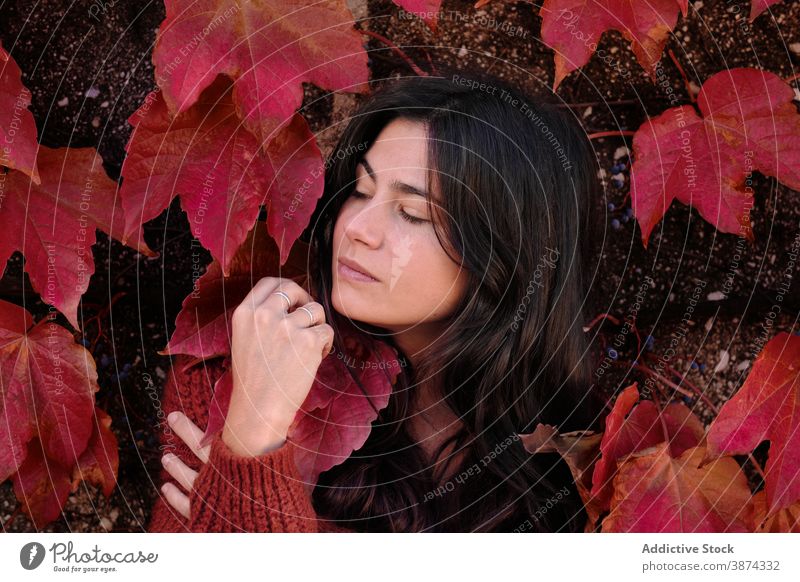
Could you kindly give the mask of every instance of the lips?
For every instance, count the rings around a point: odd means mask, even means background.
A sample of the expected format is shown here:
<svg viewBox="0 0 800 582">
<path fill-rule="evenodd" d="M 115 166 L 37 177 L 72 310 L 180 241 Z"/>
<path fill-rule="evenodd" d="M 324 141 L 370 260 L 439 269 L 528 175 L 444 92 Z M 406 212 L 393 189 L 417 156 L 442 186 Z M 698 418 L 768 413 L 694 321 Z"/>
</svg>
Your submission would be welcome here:
<svg viewBox="0 0 800 582">
<path fill-rule="evenodd" d="M 357 262 L 343 258 L 339 258 L 339 262 L 348 267 L 352 269 L 360 272 L 378 281 L 378 278 L 358 263 Z"/>
</svg>

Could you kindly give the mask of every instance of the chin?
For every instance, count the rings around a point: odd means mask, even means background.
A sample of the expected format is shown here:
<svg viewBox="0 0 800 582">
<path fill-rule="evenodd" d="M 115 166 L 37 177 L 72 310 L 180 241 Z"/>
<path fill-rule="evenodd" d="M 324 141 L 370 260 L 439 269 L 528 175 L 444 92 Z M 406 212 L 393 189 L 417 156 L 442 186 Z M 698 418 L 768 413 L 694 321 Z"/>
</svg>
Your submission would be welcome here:
<svg viewBox="0 0 800 582">
<path fill-rule="evenodd" d="M 332 307 L 340 314 L 353 320 L 363 321 L 368 312 L 364 304 L 364 300 L 354 296 L 353 290 L 349 289 L 334 282 L 332 287 L 331 300 Z"/>
</svg>

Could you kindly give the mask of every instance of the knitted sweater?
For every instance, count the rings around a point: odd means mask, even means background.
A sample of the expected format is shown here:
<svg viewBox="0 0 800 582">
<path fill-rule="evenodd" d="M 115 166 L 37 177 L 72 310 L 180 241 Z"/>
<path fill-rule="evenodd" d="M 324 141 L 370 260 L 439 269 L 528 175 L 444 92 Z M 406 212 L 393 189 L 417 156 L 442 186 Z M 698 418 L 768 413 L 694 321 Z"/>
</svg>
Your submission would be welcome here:
<svg viewBox="0 0 800 582">
<path fill-rule="evenodd" d="M 161 453 L 172 452 L 198 473 L 190 494 L 190 519 L 185 518 L 167 502 L 161 493 L 154 506 L 147 529 L 151 532 L 351 532 L 330 521 L 318 519 L 312 505 L 310 496 L 294 462 L 293 442 L 287 440 L 281 447 L 261 456 L 251 458 L 236 456 L 222 440 L 220 432 L 212 439 L 208 463 L 200 461 L 166 423 L 162 421 L 159 436 Z M 221 358 L 194 366 L 185 372 L 180 370 L 190 359 L 178 356 L 169 372 L 162 399 L 163 418 L 176 409 L 182 412 L 201 428 L 205 430 L 214 384 L 223 371 Z M 159 486 L 169 480 L 183 491 L 182 487 L 162 467 Z"/>
</svg>

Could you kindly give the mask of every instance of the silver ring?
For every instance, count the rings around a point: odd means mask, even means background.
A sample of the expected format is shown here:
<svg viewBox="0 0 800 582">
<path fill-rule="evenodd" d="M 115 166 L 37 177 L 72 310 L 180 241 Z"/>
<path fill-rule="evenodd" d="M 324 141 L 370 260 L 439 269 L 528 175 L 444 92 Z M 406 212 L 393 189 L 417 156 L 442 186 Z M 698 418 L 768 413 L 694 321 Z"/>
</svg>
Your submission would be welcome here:
<svg viewBox="0 0 800 582">
<path fill-rule="evenodd" d="M 315 323 L 315 318 L 313 313 L 310 309 L 305 306 L 302 306 L 298 308 L 301 309 L 307 312 L 310 318 L 310 326 L 313 326 Z"/>
<path fill-rule="evenodd" d="M 286 312 L 288 312 L 288 309 L 291 307 L 292 303 L 290 298 L 286 293 L 282 291 L 278 291 L 278 292 L 273 293 L 273 295 L 278 295 L 282 297 L 287 300 L 287 305 Z"/>
</svg>

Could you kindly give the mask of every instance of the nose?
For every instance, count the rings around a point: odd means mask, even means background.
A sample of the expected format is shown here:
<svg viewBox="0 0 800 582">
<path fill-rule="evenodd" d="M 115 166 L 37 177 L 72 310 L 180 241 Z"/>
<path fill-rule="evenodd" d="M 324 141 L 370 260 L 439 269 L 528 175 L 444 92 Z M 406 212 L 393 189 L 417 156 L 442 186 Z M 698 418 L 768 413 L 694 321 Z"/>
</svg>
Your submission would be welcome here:
<svg viewBox="0 0 800 582">
<path fill-rule="evenodd" d="M 377 202 L 374 198 L 366 204 L 361 206 L 357 211 L 349 213 L 342 218 L 346 221 L 344 226 L 346 235 L 352 242 L 358 241 L 372 248 L 378 248 L 382 241 L 385 231 L 385 227 L 384 223 L 386 211 L 388 207 L 386 203 Z"/>
</svg>

